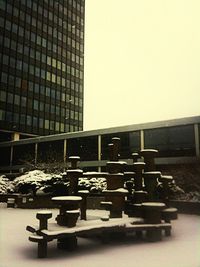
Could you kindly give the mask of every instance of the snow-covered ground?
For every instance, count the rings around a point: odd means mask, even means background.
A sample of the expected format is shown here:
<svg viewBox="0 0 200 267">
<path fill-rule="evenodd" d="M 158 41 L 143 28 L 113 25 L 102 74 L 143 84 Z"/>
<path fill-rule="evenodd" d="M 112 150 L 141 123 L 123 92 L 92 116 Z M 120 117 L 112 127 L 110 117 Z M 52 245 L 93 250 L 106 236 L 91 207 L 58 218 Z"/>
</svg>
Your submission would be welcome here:
<svg viewBox="0 0 200 267">
<path fill-rule="evenodd" d="M 81 238 L 78 240 L 79 246 L 77 250 L 73 252 L 62 251 L 56 248 L 56 241 L 48 243 L 48 258 L 42 259 L 37 259 L 37 244 L 28 241 L 29 234 L 25 229 L 27 225 L 36 225 L 39 223 L 35 217 L 36 210 L 13 209 L 7 209 L 4 204 L 0 204 L 0 267 L 79 267 L 158 267 L 200 267 L 200 216 L 190 215 L 179 215 L 178 221 L 173 221 L 172 236 L 163 238 L 162 242 L 153 243 L 149 243 L 142 241 L 136 241 L 134 236 L 130 236 L 124 241 L 113 242 L 105 245 L 98 240 L 85 239 Z M 89 219 L 95 219 L 104 215 L 105 211 L 93 210 L 87 212 Z M 55 209 L 53 212 L 53 219 L 59 211 Z"/>
</svg>

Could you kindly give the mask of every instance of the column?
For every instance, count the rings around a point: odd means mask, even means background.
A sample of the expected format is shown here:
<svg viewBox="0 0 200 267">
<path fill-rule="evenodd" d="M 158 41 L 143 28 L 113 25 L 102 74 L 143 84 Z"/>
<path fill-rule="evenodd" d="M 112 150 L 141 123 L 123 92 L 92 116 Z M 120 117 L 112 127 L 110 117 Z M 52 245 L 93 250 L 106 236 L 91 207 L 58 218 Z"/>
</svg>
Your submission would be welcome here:
<svg viewBox="0 0 200 267">
<path fill-rule="evenodd" d="M 195 143 L 196 156 L 199 157 L 200 155 L 200 150 L 199 135 L 199 131 L 198 124 L 194 124 L 194 129 Z"/>
<path fill-rule="evenodd" d="M 10 149 L 10 168 L 12 166 L 13 160 L 13 146 L 11 146 Z"/>
<path fill-rule="evenodd" d="M 12 141 L 18 141 L 20 138 L 20 134 L 16 132 L 14 132 L 11 137 L 12 139 Z"/>
<path fill-rule="evenodd" d="M 101 158 L 101 135 L 98 135 L 98 160 L 100 164 Z M 101 172 L 101 168 L 102 167 L 98 166 L 98 172 Z"/>
<path fill-rule="evenodd" d="M 63 159 L 64 163 L 66 163 L 67 151 L 67 139 L 64 139 L 64 143 L 63 154 Z"/>
<path fill-rule="evenodd" d="M 140 130 L 140 148 L 141 150 L 144 149 L 144 130 Z"/>
<path fill-rule="evenodd" d="M 38 143 L 35 143 L 35 153 L 34 164 L 36 165 L 37 164 L 38 152 Z"/>
</svg>

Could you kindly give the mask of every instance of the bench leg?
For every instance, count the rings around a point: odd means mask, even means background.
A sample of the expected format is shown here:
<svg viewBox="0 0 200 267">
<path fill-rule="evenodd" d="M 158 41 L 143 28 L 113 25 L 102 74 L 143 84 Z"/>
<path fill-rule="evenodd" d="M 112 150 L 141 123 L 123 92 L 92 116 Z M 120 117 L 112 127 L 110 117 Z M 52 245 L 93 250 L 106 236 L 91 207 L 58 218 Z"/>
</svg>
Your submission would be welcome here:
<svg viewBox="0 0 200 267">
<path fill-rule="evenodd" d="M 86 215 L 87 205 L 87 201 L 85 197 L 83 197 L 81 205 L 81 220 L 86 220 Z"/>
<path fill-rule="evenodd" d="M 58 249 L 62 249 L 71 251 L 76 249 L 77 247 L 77 238 L 76 236 L 73 236 L 69 237 L 58 239 L 57 243 L 57 247 Z"/>
<path fill-rule="evenodd" d="M 119 241 L 120 241 L 126 238 L 126 233 L 124 232 L 119 232 L 115 231 L 117 232 L 112 232 L 109 234 L 110 238 L 110 240 Z"/>
<path fill-rule="evenodd" d="M 143 236 L 143 232 L 141 231 L 136 231 L 135 233 L 136 239 L 140 240 L 140 238 L 141 240 Z"/>
<path fill-rule="evenodd" d="M 110 233 L 107 231 L 102 231 L 100 238 L 101 236 L 101 242 L 104 244 L 106 244 L 110 243 L 111 239 L 110 237 Z"/>
<path fill-rule="evenodd" d="M 165 228 L 165 236 L 171 236 L 171 228 L 167 228 L 166 230 Z"/>
<path fill-rule="evenodd" d="M 162 239 L 162 234 L 161 229 L 150 229 L 152 230 L 147 230 L 146 235 L 148 241 L 151 242 L 161 241 Z"/>
<path fill-rule="evenodd" d="M 47 256 L 47 241 L 45 240 L 38 242 L 38 258 L 46 258 Z"/>
</svg>

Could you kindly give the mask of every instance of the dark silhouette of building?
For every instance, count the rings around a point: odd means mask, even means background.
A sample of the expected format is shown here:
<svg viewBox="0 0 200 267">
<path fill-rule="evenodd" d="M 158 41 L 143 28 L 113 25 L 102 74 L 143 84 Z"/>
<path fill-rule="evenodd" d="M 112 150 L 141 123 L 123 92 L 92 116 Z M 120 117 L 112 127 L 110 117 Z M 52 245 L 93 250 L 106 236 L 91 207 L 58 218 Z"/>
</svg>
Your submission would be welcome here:
<svg viewBox="0 0 200 267">
<path fill-rule="evenodd" d="M 46 135 L 67 132 L 79 131 L 83 129 L 83 91 L 84 57 L 84 24 L 85 0 L 22 0 L 18 1 L 10 0 L 1 0 L 0 3 L 0 139 L 6 140 L 23 138 L 27 136 L 42 135 Z"/>
</svg>

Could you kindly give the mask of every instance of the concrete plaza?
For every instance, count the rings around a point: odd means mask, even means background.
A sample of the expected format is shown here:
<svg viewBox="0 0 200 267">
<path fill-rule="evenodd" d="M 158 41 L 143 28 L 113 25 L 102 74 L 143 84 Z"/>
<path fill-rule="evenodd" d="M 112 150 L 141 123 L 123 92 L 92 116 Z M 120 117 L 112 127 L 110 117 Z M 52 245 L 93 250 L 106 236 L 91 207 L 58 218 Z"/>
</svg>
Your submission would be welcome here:
<svg viewBox="0 0 200 267">
<path fill-rule="evenodd" d="M 56 248 L 56 241 L 53 241 L 48 244 L 48 258 L 42 259 L 37 259 L 37 244 L 28 241 L 29 234 L 25 229 L 27 225 L 36 225 L 39 223 L 35 217 L 36 210 L 13 209 L 7 209 L 5 204 L 0 204 L 0 267 L 41 267 L 45 266 L 52 267 L 63 267 L 67 266 L 72 267 L 113 267 L 111 266 L 120 267 L 172 267 L 200 267 L 200 216 L 192 215 L 186 215 L 180 214 L 178 220 L 172 222 L 172 237 L 163 237 L 162 242 L 150 243 L 143 241 L 137 241 L 133 235 L 128 237 L 125 241 L 112 242 L 108 244 L 102 244 L 98 239 L 88 239 L 78 238 L 78 250 L 72 252 L 63 251 Z M 88 210 L 88 215 L 89 219 L 101 217 L 104 211 L 98 210 Z M 53 209 L 53 217 L 54 219 L 59 210 Z"/>
</svg>

